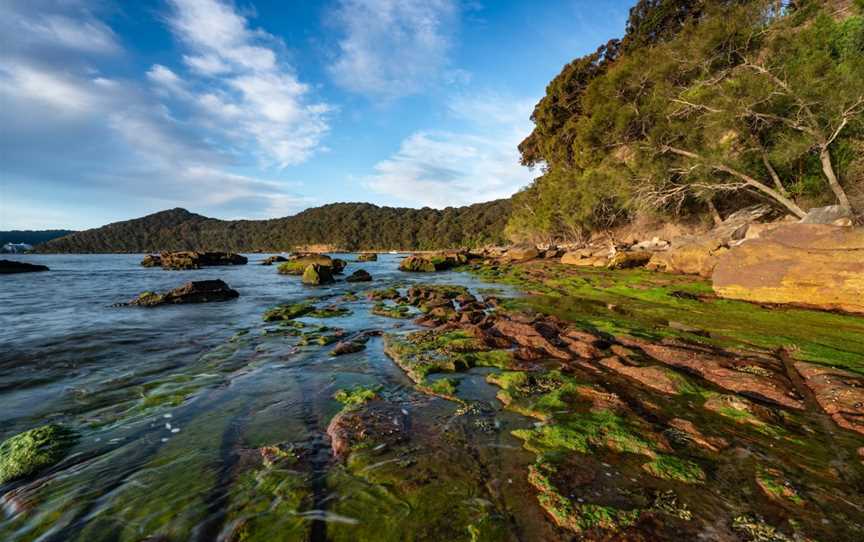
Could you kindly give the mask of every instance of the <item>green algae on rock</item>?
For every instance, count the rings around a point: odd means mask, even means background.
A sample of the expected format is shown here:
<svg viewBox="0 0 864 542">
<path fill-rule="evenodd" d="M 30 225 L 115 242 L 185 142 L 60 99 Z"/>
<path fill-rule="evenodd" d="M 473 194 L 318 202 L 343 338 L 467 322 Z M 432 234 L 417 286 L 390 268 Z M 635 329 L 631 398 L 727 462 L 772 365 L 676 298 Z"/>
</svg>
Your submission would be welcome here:
<svg viewBox="0 0 864 542">
<path fill-rule="evenodd" d="M 339 389 L 333 396 L 333 398 L 341 403 L 346 407 L 355 407 L 361 405 L 366 402 L 378 398 L 378 388 L 368 388 L 360 386 L 356 386 L 351 389 Z"/>
<path fill-rule="evenodd" d="M 74 432 L 62 426 L 54 424 L 49 424 L 20 433 L 5 440 L 0 446 L 0 484 L 9 481 L 29 476 L 60 461 L 74 444 L 76 439 Z"/>
</svg>

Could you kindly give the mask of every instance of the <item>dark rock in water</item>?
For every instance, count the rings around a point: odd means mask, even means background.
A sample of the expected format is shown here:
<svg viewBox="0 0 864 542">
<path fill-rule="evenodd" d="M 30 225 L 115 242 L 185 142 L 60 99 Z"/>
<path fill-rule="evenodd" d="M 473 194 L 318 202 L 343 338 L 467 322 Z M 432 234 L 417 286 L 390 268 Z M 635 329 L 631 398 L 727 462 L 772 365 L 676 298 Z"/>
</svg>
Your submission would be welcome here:
<svg viewBox="0 0 864 542">
<path fill-rule="evenodd" d="M 331 421 L 327 429 L 327 433 L 331 440 L 333 455 L 338 459 L 343 461 L 354 447 L 374 441 L 376 445 L 392 446 L 407 440 L 408 419 L 407 410 L 399 404 L 380 400 L 373 400 L 355 409 L 344 410 L 336 415 Z"/>
<path fill-rule="evenodd" d="M 51 424 L 29 430 L 11 437 L 0 444 L 0 484 L 13 480 L 25 477 L 54 464 L 62 459 L 76 440 L 75 434 L 70 430 L 58 425 Z"/>
<path fill-rule="evenodd" d="M 330 266 L 325 266 L 317 264 L 309 264 L 303 272 L 302 281 L 304 284 L 315 285 L 326 284 L 334 282 Z"/>
<path fill-rule="evenodd" d="M 161 267 L 162 263 L 160 255 L 156 254 L 151 254 L 145 256 L 143 260 L 141 261 L 140 265 L 144 267 Z"/>
<path fill-rule="evenodd" d="M 423 257 L 411 255 L 402 260 L 399 267 L 400 270 L 410 272 L 432 272 L 436 271 L 436 266 L 431 260 Z"/>
<path fill-rule="evenodd" d="M 350 341 L 344 341 L 337 343 L 333 350 L 330 353 L 331 356 L 338 356 L 362 351 L 365 347 L 365 341 L 355 340 Z"/>
<path fill-rule="evenodd" d="M 346 282 L 367 282 L 372 281 L 372 276 L 366 271 L 362 269 L 359 269 L 346 278 Z"/>
<path fill-rule="evenodd" d="M 261 262 L 261 265 L 269 266 L 275 263 L 279 263 L 288 261 L 288 259 L 280 255 L 275 255 L 267 258 Z"/>
<path fill-rule="evenodd" d="M 333 258 L 332 273 L 337 274 L 341 274 L 346 266 L 347 266 L 347 262 L 345 260 L 337 258 Z"/>
<path fill-rule="evenodd" d="M 278 271 L 280 274 L 293 275 L 303 275 L 307 267 L 312 264 L 329 268 L 331 274 L 336 274 L 341 273 L 347 263 L 343 260 L 337 258 L 335 259 L 323 254 L 294 254 L 278 266 Z"/>
<path fill-rule="evenodd" d="M 366 262 L 377 261 L 378 258 L 377 253 L 360 253 L 357 260 L 359 262 Z"/>
<path fill-rule="evenodd" d="M 249 260 L 245 257 L 236 253 L 218 252 L 210 252 L 183 251 L 179 252 L 162 252 L 159 256 L 160 264 L 164 269 L 179 270 L 187 270 L 210 266 L 245 265 Z M 150 257 L 141 262 L 144 266 Z"/>
<path fill-rule="evenodd" d="M 32 272 L 49 271 L 47 266 L 7 260 L 0 260 L 0 274 L 8 274 Z"/>
<path fill-rule="evenodd" d="M 174 304 L 197 303 L 227 301 L 239 297 L 239 292 L 230 288 L 223 280 L 191 281 L 180 287 L 163 294 L 151 292 L 144 292 L 135 299 L 128 303 L 128 305 L 135 306 L 150 307 L 168 304 Z"/>
</svg>

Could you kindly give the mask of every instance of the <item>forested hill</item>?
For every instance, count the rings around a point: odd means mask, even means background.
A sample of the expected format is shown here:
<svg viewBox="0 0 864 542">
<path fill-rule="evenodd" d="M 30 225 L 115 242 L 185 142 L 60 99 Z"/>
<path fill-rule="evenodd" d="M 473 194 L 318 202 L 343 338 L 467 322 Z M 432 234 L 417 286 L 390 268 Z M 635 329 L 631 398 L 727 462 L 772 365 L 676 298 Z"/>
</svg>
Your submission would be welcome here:
<svg viewBox="0 0 864 542">
<path fill-rule="evenodd" d="M 41 243 L 60 237 L 74 233 L 72 230 L 13 230 L 9 231 L 0 231 L 0 246 L 9 243 L 23 243 L 33 245 Z"/>
<path fill-rule="evenodd" d="M 648 215 L 670 218 L 718 219 L 752 202 L 768 203 L 781 212 L 800 217 L 813 207 L 837 204 L 861 220 L 864 216 L 864 0 L 639 0 L 631 11 L 624 36 L 602 45 L 596 52 L 573 60 L 551 81 L 531 116 L 536 128 L 520 145 L 523 165 L 538 166 L 541 176 L 513 198 L 513 213 L 508 229 L 511 238 L 538 241 L 571 240 Z"/>
<path fill-rule="evenodd" d="M 439 210 L 427 208 L 419 209 L 382 207 L 365 203 L 336 203 L 310 209 L 289 217 L 266 220 L 244 220 L 228 221 L 210 218 L 178 208 L 73 234 L 52 240 L 35 248 L 40 252 L 83 253 L 133 253 L 166 250 L 223 250 L 243 252 L 256 251 L 287 251 L 297 247 L 315 244 L 331 245 L 346 250 L 385 249 L 416 250 L 473 246 L 503 242 L 503 230 L 511 210 L 510 200 L 499 200 L 469 206 Z"/>
</svg>

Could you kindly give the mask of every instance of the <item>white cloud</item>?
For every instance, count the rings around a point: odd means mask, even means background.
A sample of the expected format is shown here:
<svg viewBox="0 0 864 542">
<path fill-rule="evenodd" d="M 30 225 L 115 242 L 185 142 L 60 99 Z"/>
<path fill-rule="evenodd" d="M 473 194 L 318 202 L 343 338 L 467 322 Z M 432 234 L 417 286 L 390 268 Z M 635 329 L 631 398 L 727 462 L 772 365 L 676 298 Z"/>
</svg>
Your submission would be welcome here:
<svg viewBox="0 0 864 542">
<path fill-rule="evenodd" d="M 176 89 L 202 88 L 199 92 L 192 91 L 185 97 L 202 111 L 201 121 L 210 131 L 218 131 L 238 145 L 248 145 L 251 140 L 257 148 L 247 150 L 258 155 L 262 163 L 282 168 L 305 161 L 320 148 L 321 140 L 329 129 L 328 116 L 333 107 L 310 100 L 310 88 L 299 80 L 291 67 L 279 62 L 278 51 L 282 45 L 278 39 L 262 30 L 250 28 L 248 20 L 236 12 L 230 4 L 215 0 L 170 0 L 173 10 L 167 22 L 179 40 L 191 52 L 182 57 L 190 72 L 185 80 L 163 67 L 153 66 L 151 80 L 181 97 Z"/>
<path fill-rule="evenodd" d="M 437 207 L 463 205 L 507 197 L 532 180 L 530 171 L 520 165 L 517 145 L 532 130 L 529 118 L 534 100 L 519 100 L 492 95 L 474 99 L 457 98 L 452 101 L 450 109 L 457 118 L 467 124 L 466 130 L 458 132 L 448 131 L 419 131 L 404 140 L 396 153 L 388 159 L 376 164 L 372 174 L 361 180 L 369 189 L 394 198 L 407 205 Z"/>
<path fill-rule="evenodd" d="M 342 37 L 339 42 L 339 54 L 329 69 L 337 83 L 349 90 L 374 97 L 391 98 L 416 93 L 436 83 L 447 64 L 447 56 L 452 44 L 452 36 L 458 21 L 458 8 L 452 0 L 341 0 L 334 17 Z"/>
</svg>

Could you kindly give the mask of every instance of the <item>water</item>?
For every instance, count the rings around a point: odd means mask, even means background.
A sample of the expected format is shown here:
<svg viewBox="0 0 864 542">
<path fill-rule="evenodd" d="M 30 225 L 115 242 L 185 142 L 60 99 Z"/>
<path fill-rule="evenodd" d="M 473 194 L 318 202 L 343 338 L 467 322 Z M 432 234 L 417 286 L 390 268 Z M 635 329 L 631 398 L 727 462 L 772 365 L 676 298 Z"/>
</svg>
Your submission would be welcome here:
<svg viewBox="0 0 864 542">
<path fill-rule="evenodd" d="M 51 272 L 3 276 L 0 296 L 0 439 L 53 421 L 74 428 L 81 437 L 70 456 L 32 482 L 0 485 L 4 516 L 0 516 L 0 540 L 137 540 L 157 535 L 170 540 L 238 539 L 279 526 L 278 540 L 338 538 L 334 523 L 350 529 L 360 520 L 331 512 L 333 502 L 350 494 L 362 499 L 364 491 L 342 481 L 325 432 L 328 422 L 342 406 L 331 398 L 338 389 L 359 385 L 378 386 L 381 395 L 411 411 L 416 424 L 451 424 L 456 404 L 419 395 L 405 375 L 383 353 L 381 339 L 373 339 L 362 352 L 336 358 L 329 356 L 330 347 L 298 347 L 296 339 L 261 321 L 266 308 L 314 297 L 320 306 L 334 302 L 351 310 L 351 315 L 323 320 L 299 319 L 311 327 L 321 324 L 346 331 L 411 329 L 412 323 L 372 315 L 363 290 L 423 281 L 466 285 L 476 292 L 489 287 L 464 274 L 411 275 L 399 272 L 397 255 L 380 255 L 378 262 L 350 263 L 345 275 L 361 267 L 372 273 L 375 282 L 307 287 L 296 277 L 278 276 L 275 266 L 258 266 L 264 255 L 250 255 L 249 265 L 176 272 L 139 266 L 142 255 L 25 255 L 15 259 L 47 265 Z M 150 308 L 115 307 L 144 291 L 166 291 L 190 280 L 221 279 L 240 292 L 240 298 L 230 302 Z M 262 474 L 248 466 L 259 460 L 259 448 L 276 445 L 292 449 L 299 459 L 291 475 L 301 489 L 287 493 L 262 489 Z M 531 459 L 505 431 L 479 436 L 481 449 L 508 450 L 523 463 Z M 495 394 L 480 372 L 459 377 L 472 381 L 464 389 L 479 398 L 491 399 Z M 473 465 L 463 477 L 480 476 L 489 458 L 464 461 Z M 499 413 L 498 425 L 517 427 L 528 423 L 516 416 Z M 498 450 L 491 457 L 503 477 L 508 475 Z M 347 291 L 358 292 L 357 301 L 340 301 Z"/>
</svg>

